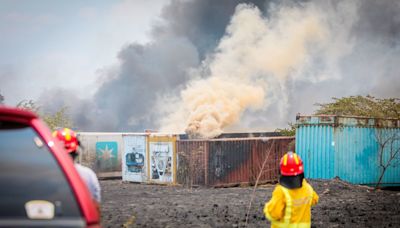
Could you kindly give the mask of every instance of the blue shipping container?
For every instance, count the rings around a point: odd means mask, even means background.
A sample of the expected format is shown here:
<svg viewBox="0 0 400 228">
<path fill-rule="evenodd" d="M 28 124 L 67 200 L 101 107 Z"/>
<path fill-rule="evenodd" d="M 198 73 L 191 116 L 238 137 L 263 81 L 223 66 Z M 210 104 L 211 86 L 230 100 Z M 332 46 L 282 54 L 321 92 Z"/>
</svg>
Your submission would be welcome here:
<svg viewBox="0 0 400 228">
<path fill-rule="evenodd" d="M 305 169 L 305 176 L 309 178 L 324 179 L 330 179 L 336 177 L 354 184 L 376 185 L 383 170 L 380 166 L 380 145 L 387 141 L 383 151 L 383 162 L 387 164 L 390 158 L 390 153 L 394 153 L 400 149 L 400 120 L 396 119 L 383 119 L 354 117 L 332 116 L 300 116 L 296 122 L 296 152 L 303 158 Z M 383 186 L 400 186 L 400 151 L 395 158 L 391 160 L 391 164 L 385 172 L 381 184 Z"/>
</svg>

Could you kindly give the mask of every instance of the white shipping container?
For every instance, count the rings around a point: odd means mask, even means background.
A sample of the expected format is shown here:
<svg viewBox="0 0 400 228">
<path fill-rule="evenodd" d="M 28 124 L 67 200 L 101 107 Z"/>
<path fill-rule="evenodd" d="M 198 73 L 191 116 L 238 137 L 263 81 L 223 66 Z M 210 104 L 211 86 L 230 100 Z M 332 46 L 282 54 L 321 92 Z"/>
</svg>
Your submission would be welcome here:
<svg viewBox="0 0 400 228">
<path fill-rule="evenodd" d="M 79 132 L 78 137 L 81 143 L 82 147 L 81 147 L 78 160 L 81 164 L 90 168 L 100 177 L 121 177 L 122 161 L 123 146 L 123 142 L 122 133 L 109 133 L 87 132 Z"/>
<path fill-rule="evenodd" d="M 149 163 L 149 176 L 150 182 L 161 183 L 176 183 L 176 151 L 175 153 L 176 136 L 172 135 L 154 134 L 148 135 Z"/>
<path fill-rule="evenodd" d="M 123 135 L 124 148 L 124 152 L 122 158 L 122 177 L 123 181 L 138 182 L 147 182 L 147 143 L 145 135 Z"/>
</svg>

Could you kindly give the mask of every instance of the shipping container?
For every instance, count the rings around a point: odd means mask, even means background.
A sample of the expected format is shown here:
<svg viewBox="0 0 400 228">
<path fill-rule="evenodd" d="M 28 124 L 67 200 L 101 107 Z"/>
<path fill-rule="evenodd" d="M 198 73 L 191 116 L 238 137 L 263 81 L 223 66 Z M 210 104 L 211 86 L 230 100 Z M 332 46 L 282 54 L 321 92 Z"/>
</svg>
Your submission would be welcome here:
<svg viewBox="0 0 400 228">
<path fill-rule="evenodd" d="M 146 134 L 123 134 L 123 142 L 124 152 L 122 158 L 122 180 L 132 182 L 147 182 L 148 178 L 147 165 L 147 157 L 148 159 L 147 150 L 147 138 Z"/>
<path fill-rule="evenodd" d="M 389 162 L 390 152 L 394 152 L 400 149 L 400 120 L 396 119 L 383 119 L 359 117 L 331 116 L 298 116 L 296 123 L 296 151 L 302 158 L 304 162 L 305 176 L 310 178 L 329 179 L 336 177 L 354 184 L 375 185 L 378 181 L 382 170 L 379 164 L 380 158 L 380 144 L 387 141 L 383 151 L 383 162 Z M 389 166 L 384 175 L 382 181 L 382 186 L 400 186 L 400 165 L 394 166 L 400 162 L 400 153 L 398 157 L 392 160 L 393 165 Z"/>
<path fill-rule="evenodd" d="M 77 134 L 79 139 L 81 143 L 81 148 L 79 153 L 78 162 L 85 166 L 89 167 L 97 174 L 99 178 L 116 177 L 121 177 L 121 171 L 122 165 L 121 165 L 123 150 L 123 142 L 122 133 L 109 133 L 87 132 L 78 132 Z"/>
<path fill-rule="evenodd" d="M 223 133 L 216 137 L 215 136 L 216 139 L 231 138 L 247 138 L 266 137 L 277 137 L 282 136 L 280 132 L 225 132 L 227 133 Z M 180 134 L 176 136 L 178 136 L 178 139 L 184 140 L 191 139 L 188 134 Z M 195 140 L 199 140 L 197 139 L 192 139 Z"/>
<path fill-rule="evenodd" d="M 177 140 L 177 149 L 179 164 L 178 170 L 179 182 L 181 184 L 203 185 L 210 186 L 229 186 L 241 184 L 254 184 L 261 172 L 259 183 L 272 182 L 277 182 L 279 174 L 279 163 L 281 156 L 289 150 L 289 144 L 294 143 L 294 137 L 260 137 L 258 138 L 232 138 L 220 139 L 198 140 Z"/>
<path fill-rule="evenodd" d="M 208 155 L 208 140 L 179 140 L 176 142 L 177 148 L 177 162 L 178 166 L 177 171 L 177 182 L 186 186 L 206 185 L 207 181 L 207 165 L 206 167 Z"/>
<path fill-rule="evenodd" d="M 149 182 L 167 184 L 176 184 L 176 145 L 177 135 L 167 135 L 155 133 L 152 133 L 147 136 L 147 143 L 148 157 L 147 161 L 149 178 L 148 179 Z"/>
</svg>

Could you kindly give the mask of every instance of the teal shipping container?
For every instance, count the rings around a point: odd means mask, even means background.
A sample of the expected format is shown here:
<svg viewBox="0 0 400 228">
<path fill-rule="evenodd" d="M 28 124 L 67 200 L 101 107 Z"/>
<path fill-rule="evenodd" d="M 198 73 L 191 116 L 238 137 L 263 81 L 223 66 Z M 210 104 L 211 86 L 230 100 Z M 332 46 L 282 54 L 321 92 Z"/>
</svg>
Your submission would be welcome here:
<svg viewBox="0 0 400 228">
<path fill-rule="evenodd" d="M 321 179 L 329 179 L 337 177 L 343 180 L 354 184 L 373 185 L 377 183 L 381 176 L 383 168 L 380 164 L 387 165 L 389 161 L 391 165 L 386 170 L 381 181 L 381 186 L 400 186 L 400 119 L 386 119 L 325 115 L 323 116 L 297 116 L 296 121 L 296 151 L 301 157 L 304 163 L 305 175 L 308 178 Z"/>
</svg>

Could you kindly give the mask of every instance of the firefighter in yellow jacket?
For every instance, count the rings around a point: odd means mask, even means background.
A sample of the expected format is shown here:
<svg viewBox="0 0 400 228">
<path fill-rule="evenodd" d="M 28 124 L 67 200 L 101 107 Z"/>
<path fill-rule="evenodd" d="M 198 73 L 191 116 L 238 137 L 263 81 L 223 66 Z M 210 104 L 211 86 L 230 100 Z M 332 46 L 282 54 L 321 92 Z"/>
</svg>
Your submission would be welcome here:
<svg viewBox="0 0 400 228">
<path fill-rule="evenodd" d="M 280 171 L 281 173 L 279 181 L 272 194 L 271 200 L 264 205 L 264 213 L 267 219 L 271 221 L 271 228 L 280 227 L 291 227 L 295 228 L 311 227 L 311 207 L 317 203 L 319 198 L 318 196 L 311 186 L 304 178 L 303 163 L 300 157 L 296 154 L 292 152 L 289 152 L 281 158 L 280 165 Z"/>
</svg>

